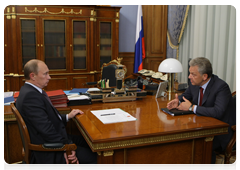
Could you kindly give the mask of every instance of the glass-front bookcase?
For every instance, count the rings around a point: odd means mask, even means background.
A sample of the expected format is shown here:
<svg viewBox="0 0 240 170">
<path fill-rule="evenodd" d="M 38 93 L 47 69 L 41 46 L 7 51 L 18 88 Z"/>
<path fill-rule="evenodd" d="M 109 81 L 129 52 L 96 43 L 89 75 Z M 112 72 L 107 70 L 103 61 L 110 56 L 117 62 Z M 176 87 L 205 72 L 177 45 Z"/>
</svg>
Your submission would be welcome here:
<svg viewBox="0 0 240 170">
<path fill-rule="evenodd" d="M 78 69 L 86 69 L 86 62 L 87 64 L 86 57 L 87 59 L 86 52 L 86 21 L 75 21 L 74 19 L 73 24 L 73 67 L 75 70 Z"/>
<path fill-rule="evenodd" d="M 45 62 L 50 70 L 53 69 L 66 69 L 66 44 L 65 36 L 66 38 L 65 31 L 65 20 L 44 20 L 44 43 L 45 51 L 44 49 Z"/>
<path fill-rule="evenodd" d="M 22 69 L 26 63 L 30 60 L 32 59 L 36 59 L 37 55 L 36 48 L 36 23 L 35 19 L 22 19 L 21 22 L 21 43 L 22 49 Z"/>
<path fill-rule="evenodd" d="M 111 61 L 112 57 L 112 23 L 110 22 L 100 22 L 100 69 L 103 64 L 103 63 L 107 63 Z"/>
</svg>

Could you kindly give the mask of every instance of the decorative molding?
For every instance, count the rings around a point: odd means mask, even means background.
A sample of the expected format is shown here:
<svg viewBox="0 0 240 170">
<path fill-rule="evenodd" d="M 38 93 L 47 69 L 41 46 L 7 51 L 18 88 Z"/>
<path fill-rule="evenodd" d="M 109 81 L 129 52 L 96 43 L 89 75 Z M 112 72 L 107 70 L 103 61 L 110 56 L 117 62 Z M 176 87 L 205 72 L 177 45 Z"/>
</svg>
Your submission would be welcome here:
<svg viewBox="0 0 240 170">
<path fill-rule="evenodd" d="M 106 156 L 104 157 L 109 156 L 113 156 L 114 152 L 113 150 L 108 150 L 110 151 L 105 151 L 103 152 L 103 156 Z"/>
<path fill-rule="evenodd" d="M 213 141 L 214 137 L 215 136 L 210 136 L 212 137 L 207 137 L 205 140 L 205 142 L 208 142 Z"/>
<path fill-rule="evenodd" d="M 67 12 L 63 10 L 65 9 L 63 7 L 62 10 L 59 12 L 51 12 L 46 9 L 48 8 L 44 8 L 44 10 L 43 11 L 39 11 L 36 6 L 34 9 L 35 10 L 29 10 L 26 6 L 25 8 L 25 12 L 34 13 L 47 13 L 55 15 L 58 14 L 74 14 L 79 15 L 80 14 L 81 16 L 82 12 L 82 9 L 79 10 L 79 12 L 74 12 L 72 8 L 70 11 L 71 12 Z"/>
<path fill-rule="evenodd" d="M 6 115 L 4 113 L 4 121 L 16 121 L 16 118 L 14 114 Z"/>
<path fill-rule="evenodd" d="M 228 127 L 222 128 L 212 129 L 197 131 L 181 133 L 168 135 L 164 135 L 152 137 L 143 138 L 127 140 L 111 142 L 101 143 L 95 143 L 95 144 L 91 141 L 86 133 L 80 125 L 78 121 L 74 118 L 73 120 L 74 120 L 77 126 L 81 133 L 84 137 L 93 151 L 100 151 L 106 149 L 121 148 L 132 147 L 142 145 L 146 145 L 160 143 L 170 141 L 182 140 L 194 138 L 200 138 L 209 135 L 213 135 L 217 134 L 226 133 L 228 132 Z M 208 141 L 210 138 L 208 139 L 207 137 Z"/>
</svg>

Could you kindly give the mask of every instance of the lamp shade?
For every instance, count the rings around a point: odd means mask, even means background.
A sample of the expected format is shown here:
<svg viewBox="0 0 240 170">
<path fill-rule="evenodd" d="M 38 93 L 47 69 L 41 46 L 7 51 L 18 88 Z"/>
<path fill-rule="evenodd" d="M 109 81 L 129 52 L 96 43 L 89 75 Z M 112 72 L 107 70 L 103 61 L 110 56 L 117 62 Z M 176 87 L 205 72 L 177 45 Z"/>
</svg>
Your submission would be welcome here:
<svg viewBox="0 0 240 170">
<path fill-rule="evenodd" d="M 164 59 L 166 60 L 162 61 L 158 68 L 159 73 L 160 72 L 167 73 L 178 73 L 183 71 L 182 65 L 177 59 L 173 58 L 167 58 L 169 59 Z"/>
</svg>

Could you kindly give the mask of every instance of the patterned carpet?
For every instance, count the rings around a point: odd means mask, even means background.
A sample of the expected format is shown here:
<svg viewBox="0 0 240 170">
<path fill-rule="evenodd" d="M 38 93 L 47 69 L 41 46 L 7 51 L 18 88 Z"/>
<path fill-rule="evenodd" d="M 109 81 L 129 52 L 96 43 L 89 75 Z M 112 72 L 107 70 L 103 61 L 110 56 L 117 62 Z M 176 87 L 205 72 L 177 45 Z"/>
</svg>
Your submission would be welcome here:
<svg viewBox="0 0 240 170">
<path fill-rule="evenodd" d="M 214 170 L 223 170 L 224 168 L 223 169 L 224 165 L 224 155 L 218 155 L 217 154 L 216 161 L 215 165 Z M 234 156 L 232 157 L 231 157 L 230 161 L 229 170 L 237 170 L 238 168 L 238 156 Z"/>
</svg>

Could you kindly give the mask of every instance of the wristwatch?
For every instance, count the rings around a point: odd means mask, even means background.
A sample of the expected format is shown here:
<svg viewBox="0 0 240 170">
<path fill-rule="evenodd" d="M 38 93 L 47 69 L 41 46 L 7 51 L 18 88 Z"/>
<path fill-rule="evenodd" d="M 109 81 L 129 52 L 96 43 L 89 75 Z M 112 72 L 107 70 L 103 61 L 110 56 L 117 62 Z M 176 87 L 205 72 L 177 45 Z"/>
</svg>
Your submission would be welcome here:
<svg viewBox="0 0 240 170">
<path fill-rule="evenodd" d="M 192 111 L 193 109 L 192 105 L 193 107 L 193 103 L 189 108 L 189 111 Z"/>
</svg>

